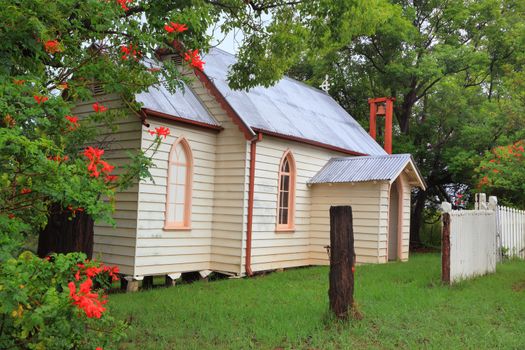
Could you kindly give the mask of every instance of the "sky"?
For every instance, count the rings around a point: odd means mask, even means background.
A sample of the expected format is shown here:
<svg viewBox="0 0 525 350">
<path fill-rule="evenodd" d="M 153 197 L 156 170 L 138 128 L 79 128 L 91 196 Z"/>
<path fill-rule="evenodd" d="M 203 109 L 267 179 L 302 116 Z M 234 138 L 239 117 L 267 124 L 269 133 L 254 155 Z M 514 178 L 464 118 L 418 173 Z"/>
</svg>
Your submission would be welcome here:
<svg viewBox="0 0 525 350">
<path fill-rule="evenodd" d="M 236 54 L 242 41 L 242 34 L 238 30 L 237 33 L 231 32 L 225 36 L 223 33 L 213 33 L 213 30 L 210 30 L 210 34 L 213 34 L 214 39 L 211 44 L 232 54 Z"/>
<path fill-rule="evenodd" d="M 212 45 L 217 47 L 232 54 L 236 54 L 239 47 L 241 45 L 243 36 L 241 32 L 237 30 L 233 32 L 233 31 L 225 35 L 217 29 L 215 33 L 212 27 L 208 31 L 211 36 L 212 34 L 214 38 L 211 43 Z"/>
</svg>

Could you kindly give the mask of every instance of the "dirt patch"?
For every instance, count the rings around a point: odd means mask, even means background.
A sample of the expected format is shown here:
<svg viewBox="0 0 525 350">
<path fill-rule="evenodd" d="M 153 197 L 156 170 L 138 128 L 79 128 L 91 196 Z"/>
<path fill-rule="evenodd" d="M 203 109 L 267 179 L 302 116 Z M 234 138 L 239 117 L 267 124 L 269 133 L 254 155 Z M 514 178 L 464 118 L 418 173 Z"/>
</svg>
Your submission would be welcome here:
<svg viewBox="0 0 525 350">
<path fill-rule="evenodd" d="M 521 292 L 525 291 L 525 280 L 515 283 L 512 287 L 512 289 L 517 292 Z"/>
</svg>

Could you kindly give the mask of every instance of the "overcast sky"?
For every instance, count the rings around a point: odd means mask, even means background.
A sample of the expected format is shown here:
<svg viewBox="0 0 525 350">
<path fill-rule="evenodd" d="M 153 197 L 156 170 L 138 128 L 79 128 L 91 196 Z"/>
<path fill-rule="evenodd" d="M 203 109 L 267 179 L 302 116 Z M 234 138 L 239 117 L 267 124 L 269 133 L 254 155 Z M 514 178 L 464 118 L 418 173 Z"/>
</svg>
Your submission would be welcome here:
<svg viewBox="0 0 525 350">
<path fill-rule="evenodd" d="M 233 54 L 237 53 L 238 49 L 241 44 L 243 36 L 241 32 L 237 30 L 231 32 L 226 36 L 221 32 L 218 29 L 210 28 L 208 32 L 211 36 L 212 34 L 214 38 L 211 43 L 212 46 L 216 46 L 223 50 Z"/>
</svg>

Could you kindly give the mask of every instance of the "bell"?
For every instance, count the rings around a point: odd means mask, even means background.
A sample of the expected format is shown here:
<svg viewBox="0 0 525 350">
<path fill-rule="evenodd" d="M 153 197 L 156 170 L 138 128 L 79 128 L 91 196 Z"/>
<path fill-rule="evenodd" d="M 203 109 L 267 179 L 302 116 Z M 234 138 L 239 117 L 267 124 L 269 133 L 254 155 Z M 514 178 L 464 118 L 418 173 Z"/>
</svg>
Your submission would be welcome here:
<svg viewBox="0 0 525 350">
<path fill-rule="evenodd" d="M 386 107 L 385 103 L 381 103 L 377 104 L 377 109 L 376 114 L 379 115 L 386 115 Z"/>
</svg>

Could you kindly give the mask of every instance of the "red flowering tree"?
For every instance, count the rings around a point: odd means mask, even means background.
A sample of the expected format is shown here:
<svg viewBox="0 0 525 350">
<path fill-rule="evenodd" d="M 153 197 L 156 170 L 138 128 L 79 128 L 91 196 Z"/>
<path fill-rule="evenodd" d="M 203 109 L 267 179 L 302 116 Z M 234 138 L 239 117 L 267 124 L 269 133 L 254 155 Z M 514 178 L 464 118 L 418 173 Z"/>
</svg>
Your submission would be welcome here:
<svg viewBox="0 0 525 350">
<path fill-rule="evenodd" d="M 498 197 L 501 203 L 508 205 L 517 206 L 521 208 L 525 206 L 525 198 L 523 194 L 525 191 L 525 141 L 522 140 L 506 146 L 499 146 L 487 153 L 476 170 L 479 175 L 478 189 L 482 191 Z"/>
<path fill-rule="evenodd" d="M 107 300 L 104 290 L 117 276 L 118 270 L 93 261 L 86 260 L 85 255 L 76 253 L 46 256 L 43 260 L 28 252 L 24 252 L 16 259 L 10 259 L 2 264 L 0 270 L 0 301 L 0 316 L 2 323 L 0 330 L 0 349 L 7 349 L 110 349 L 123 337 L 125 326 L 123 322 L 115 320 L 108 312 L 106 304 Z"/>
</svg>

